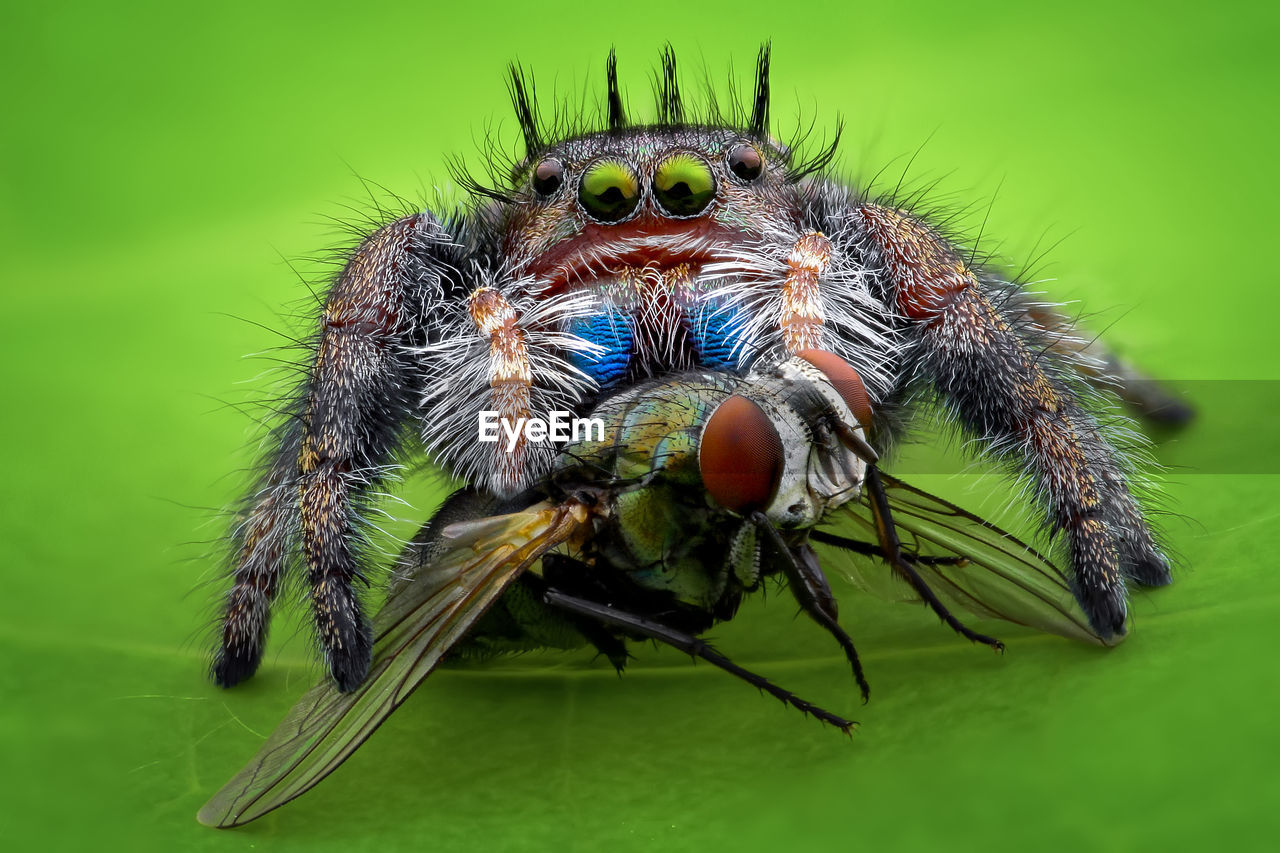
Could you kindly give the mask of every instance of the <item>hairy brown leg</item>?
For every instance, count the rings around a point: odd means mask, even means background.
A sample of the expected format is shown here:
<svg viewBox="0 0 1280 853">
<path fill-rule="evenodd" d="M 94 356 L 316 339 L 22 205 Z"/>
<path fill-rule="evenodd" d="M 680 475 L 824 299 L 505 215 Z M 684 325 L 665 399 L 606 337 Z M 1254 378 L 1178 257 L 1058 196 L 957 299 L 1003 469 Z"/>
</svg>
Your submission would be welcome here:
<svg viewBox="0 0 1280 853">
<path fill-rule="evenodd" d="M 1114 392 L 1145 420 L 1168 427 L 1180 427 L 1191 421 L 1196 414 L 1192 406 L 1172 393 L 1168 388 L 1113 351 L 1102 339 L 1079 328 L 1073 318 L 1054 306 L 1024 299 L 1009 302 L 1009 311 L 1018 320 L 1033 324 L 1044 331 L 1050 350 L 1064 358 L 1091 384 L 1100 389 Z"/>
<path fill-rule="evenodd" d="M 1095 630 L 1105 637 L 1124 632 L 1127 607 L 1125 574 L 1147 584 L 1168 582 L 1168 564 L 1131 495 L 1117 453 L 1060 375 L 1066 370 L 1051 353 L 1029 341 L 1004 312 L 999 301 L 953 247 L 921 221 L 905 212 L 866 204 L 854 213 L 892 290 L 898 312 L 906 318 L 915 341 L 918 374 L 928 376 L 957 421 L 997 456 L 1014 461 L 1034 479 L 1052 529 L 1066 533 L 1075 591 Z"/>
<path fill-rule="evenodd" d="M 825 318 L 821 295 L 821 278 L 830 260 L 832 249 L 831 241 L 820 232 L 809 232 L 799 237 L 787 258 L 788 270 L 782 286 L 782 307 L 779 324 L 787 350 L 791 354 L 822 347 Z"/>
<path fill-rule="evenodd" d="M 352 255 L 327 296 L 308 377 L 293 406 L 294 418 L 279 432 L 265 482 L 238 533 L 233 583 L 225 601 L 211 674 L 216 683 L 229 687 L 252 675 L 260 662 L 267 632 L 270 604 L 299 547 L 309 586 L 316 633 L 329 670 L 340 689 L 352 690 L 366 677 L 371 651 L 371 632 L 353 584 L 363 580 L 354 507 L 380 477 L 403 424 L 416 404 L 415 366 L 405 353 L 421 302 L 421 290 L 439 283 L 431 258 L 432 246 L 446 244 L 448 237 L 428 213 L 398 219 L 366 238 Z"/>
</svg>

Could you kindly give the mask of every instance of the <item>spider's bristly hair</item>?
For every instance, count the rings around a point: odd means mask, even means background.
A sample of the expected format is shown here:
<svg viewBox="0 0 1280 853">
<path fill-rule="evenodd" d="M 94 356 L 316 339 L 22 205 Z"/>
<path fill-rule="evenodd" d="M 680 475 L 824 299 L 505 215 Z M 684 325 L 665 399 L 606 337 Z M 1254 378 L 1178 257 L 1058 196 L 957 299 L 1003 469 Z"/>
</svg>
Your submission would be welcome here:
<svg viewBox="0 0 1280 853">
<path fill-rule="evenodd" d="M 684 109 L 678 85 L 675 53 L 673 47 L 669 44 L 664 47 L 661 57 L 662 67 L 656 86 L 658 118 L 660 125 L 676 125 L 683 124 L 685 120 Z"/>
<path fill-rule="evenodd" d="M 607 55 L 605 105 L 593 115 L 567 98 L 555 101 L 549 116 L 541 114 L 533 74 L 515 61 L 508 66 L 506 84 L 522 135 L 524 155 L 508 153 L 494 138 L 485 138 L 481 155 L 489 178 L 488 185 L 456 160 L 449 169 L 466 193 L 507 204 L 517 203 L 520 197 L 517 187 L 532 160 L 564 140 L 597 133 L 622 133 L 635 126 L 624 102 L 618 73 L 616 52 L 612 47 Z M 766 144 L 777 145 L 786 165 L 786 179 L 793 183 L 826 169 L 833 162 L 840 138 L 839 124 L 832 138 L 812 147 L 804 144 L 813 132 L 813 125 L 801 129 L 783 144 L 771 136 L 771 42 L 765 41 L 758 50 L 753 80 L 744 98 L 736 97 L 737 87 L 730 72 L 728 105 L 723 110 L 714 85 L 707 79 L 703 101 L 687 104 L 681 94 L 674 48 L 668 43 L 660 53 L 661 66 L 651 75 L 657 111 L 652 123 L 640 123 L 655 130 L 696 126 L 733 128 Z"/>
<path fill-rule="evenodd" d="M 467 193 L 474 196 L 482 196 L 504 204 L 517 204 L 516 197 L 497 188 L 508 183 L 508 177 L 493 165 L 499 161 L 496 155 L 491 154 L 484 160 L 489 165 L 489 184 L 483 183 L 472 175 L 461 157 L 453 156 L 446 158 L 446 167 L 454 182 Z"/>
<path fill-rule="evenodd" d="M 766 138 L 768 129 L 770 98 L 770 87 L 769 80 L 771 45 L 768 41 L 761 46 L 757 59 L 755 81 L 755 94 L 749 126 L 750 132 L 757 137 Z"/>
<path fill-rule="evenodd" d="M 626 127 L 627 121 L 623 104 L 620 94 L 617 73 L 616 52 L 611 47 L 606 64 L 608 111 L 608 129 L 613 133 Z"/>
<path fill-rule="evenodd" d="M 508 88 L 525 143 L 526 154 L 530 155 L 545 147 L 538 126 L 536 97 L 532 75 L 527 80 L 523 68 L 515 62 L 509 66 Z"/>
<path fill-rule="evenodd" d="M 837 120 L 836 127 L 830 143 L 824 143 L 817 152 L 806 158 L 789 166 L 786 175 L 788 181 L 794 183 L 809 175 L 823 171 L 835 158 L 843 130 L 843 124 L 842 120 Z M 793 150 L 803 143 L 812 131 L 812 127 L 802 133 L 792 145 Z"/>
</svg>

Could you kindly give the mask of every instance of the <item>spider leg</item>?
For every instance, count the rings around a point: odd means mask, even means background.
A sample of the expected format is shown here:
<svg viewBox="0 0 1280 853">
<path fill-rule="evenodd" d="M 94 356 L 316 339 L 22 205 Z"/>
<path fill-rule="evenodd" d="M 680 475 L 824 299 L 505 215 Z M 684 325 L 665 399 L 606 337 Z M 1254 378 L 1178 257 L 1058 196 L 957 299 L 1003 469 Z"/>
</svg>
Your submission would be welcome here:
<svg viewBox="0 0 1280 853">
<path fill-rule="evenodd" d="M 665 625 L 654 619 L 636 615 L 585 599 L 569 595 L 552 588 L 545 592 L 544 601 L 549 605 L 577 615 L 594 619 L 606 625 L 647 638 L 665 643 L 694 657 L 700 658 L 805 713 L 848 733 L 855 724 L 802 699 L 793 693 L 734 663 L 703 640 Z"/>
<path fill-rule="evenodd" d="M 1071 319 L 1053 307 L 1037 303 L 1020 304 L 1015 298 L 1008 305 L 1012 312 L 1022 311 L 1021 318 L 1047 334 L 1049 351 L 1062 358 L 1092 386 L 1105 392 L 1113 392 L 1148 421 L 1171 428 L 1183 427 L 1195 417 L 1194 409 L 1155 380 L 1145 375 L 1113 351 L 1097 336 L 1091 338 L 1076 328 Z M 1100 473 L 1109 483 L 1111 499 L 1107 507 L 1113 527 L 1122 537 L 1138 539 L 1121 547 L 1137 555 L 1129 561 L 1128 576 L 1145 586 L 1160 586 L 1172 582 L 1166 566 L 1161 559 L 1153 559 L 1145 552 L 1156 550 L 1153 543 L 1141 541 L 1146 527 L 1140 508 L 1116 471 L 1104 466 Z"/>
<path fill-rule="evenodd" d="M 439 282 L 439 263 L 431 253 L 450 239 L 429 213 L 403 217 L 368 236 L 352 255 L 327 296 L 306 383 L 294 403 L 293 416 L 276 437 L 267 477 L 235 538 L 236 562 L 220 620 L 220 635 L 211 670 L 213 681 L 227 688 L 251 676 L 262 658 L 271 604 L 299 546 L 309 586 L 316 633 L 329 670 L 340 690 L 354 690 L 367 674 L 372 644 L 370 627 L 352 584 L 365 579 L 358 560 L 354 507 L 381 478 L 402 426 L 417 403 L 416 367 L 405 351 L 422 310 L 422 295 Z"/>
<path fill-rule="evenodd" d="M 477 330 L 489 340 L 488 382 L 490 389 L 490 404 L 497 413 L 498 423 L 510 426 L 522 424 L 531 414 L 532 370 L 525 331 L 518 325 L 516 310 L 498 290 L 490 287 L 479 287 L 468 296 L 468 313 Z M 513 492 L 525 481 L 527 461 L 527 439 L 521 429 L 508 449 L 495 443 L 493 483 L 500 493 Z"/>
<path fill-rule="evenodd" d="M 821 288 L 822 278 L 831 259 L 832 245 L 829 239 L 821 232 L 808 232 L 798 238 L 787 258 L 787 272 L 782 284 L 781 310 L 778 323 L 787 352 L 794 354 L 821 346 L 825 319 Z"/>
<path fill-rule="evenodd" d="M 995 454 L 1019 463 L 1037 485 L 1052 530 L 1065 532 L 1073 571 L 1073 588 L 1093 627 L 1103 638 L 1124 633 L 1127 609 L 1126 577 L 1151 586 L 1170 582 L 1169 567 L 1131 493 L 1117 451 L 1104 436 L 1096 419 L 1082 406 L 1065 377 L 1071 371 L 1048 349 L 1036 345 L 1002 305 L 1000 285 L 981 281 L 955 248 L 909 212 L 864 203 L 850 214 L 874 261 L 879 263 L 899 315 L 905 316 L 915 352 L 915 374 L 928 376 L 952 415 Z"/>
<path fill-rule="evenodd" d="M 1115 392 L 1122 400 L 1148 421 L 1170 427 L 1184 426 L 1195 417 L 1195 410 L 1190 404 L 1176 396 L 1161 383 L 1147 375 L 1115 352 L 1099 337 L 1079 329 L 1073 319 L 1055 307 L 1030 300 L 1013 300 L 1009 306 L 1014 315 L 1043 330 L 1049 338 L 1049 348 L 1068 362 L 1092 385 L 1102 390 Z"/>
</svg>

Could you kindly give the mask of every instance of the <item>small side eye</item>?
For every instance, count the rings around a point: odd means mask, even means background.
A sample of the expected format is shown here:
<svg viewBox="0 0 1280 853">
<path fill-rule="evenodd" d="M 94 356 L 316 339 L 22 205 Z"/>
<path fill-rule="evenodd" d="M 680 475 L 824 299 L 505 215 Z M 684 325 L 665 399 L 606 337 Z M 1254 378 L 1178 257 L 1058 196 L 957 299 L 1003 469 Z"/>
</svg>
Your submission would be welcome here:
<svg viewBox="0 0 1280 853">
<path fill-rule="evenodd" d="M 728 154 L 727 161 L 730 171 L 741 180 L 745 182 L 751 182 L 756 180 L 762 175 L 764 166 L 763 159 L 758 150 L 751 145 L 743 144 L 735 147 Z"/>
<path fill-rule="evenodd" d="M 538 195 L 546 198 L 556 193 L 564 182 L 564 166 L 558 159 L 547 159 L 540 162 L 534 170 L 532 181 L 533 188 Z"/>
<path fill-rule="evenodd" d="M 591 165 L 582 177 L 579 190 L 579 201 L 589 216 L 600 222 L 609 223 L 618 222 L 630 217 L 640 202 L 641 186 L 635 171 L 627 164 L 614 160 L 601 160 Z"/>
<path fill-rule="evenodd" d="M 742 396 L 734 395 L 723 401 L 707 421 L 699 444 L 699 468 L 705 487 L 719 505 L 731 511 L 742 513 L 765 509 L 774 498 L 780 483 L 785 463 L 784 449 L 778 431 L 767 415 L 757 404 Z"/>
</svg>

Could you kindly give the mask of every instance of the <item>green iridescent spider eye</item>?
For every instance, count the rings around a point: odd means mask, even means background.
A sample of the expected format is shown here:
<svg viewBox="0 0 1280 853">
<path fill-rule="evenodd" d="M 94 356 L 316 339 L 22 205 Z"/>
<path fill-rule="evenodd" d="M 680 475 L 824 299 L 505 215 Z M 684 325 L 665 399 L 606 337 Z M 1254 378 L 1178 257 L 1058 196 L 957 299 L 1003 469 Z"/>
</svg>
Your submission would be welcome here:
<svg viewBox="0 0 1280 853">
<path fill-rule="evenodd" d="M 640 197 L 640 183 L 635 171 L 625 163 L 613 160 L 601 160 L 590 166 L 582 177 L 579 190 L 579 200 L 585 211 L 593 218 L 602 222 L 618 222 L 630 216 L 638 205 Z"/>
<path fill-rule="evenodd" d="M 674 217 L 690 217 L 701 213 L 715 197 L 716 183 L 709 165 L 704 159 L 691 154 L 681 153 L 670 156 L 659 165 L 653 179 L 654 196 L 664 211 Z"/>
</svg>

